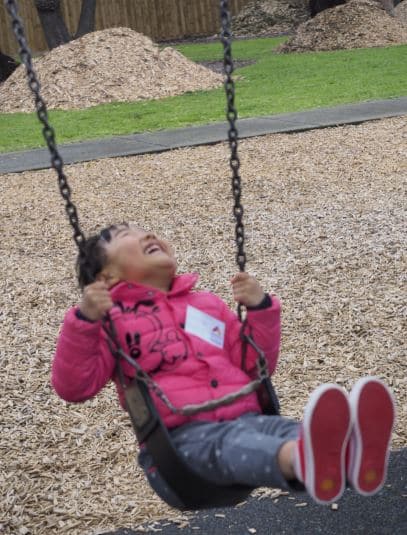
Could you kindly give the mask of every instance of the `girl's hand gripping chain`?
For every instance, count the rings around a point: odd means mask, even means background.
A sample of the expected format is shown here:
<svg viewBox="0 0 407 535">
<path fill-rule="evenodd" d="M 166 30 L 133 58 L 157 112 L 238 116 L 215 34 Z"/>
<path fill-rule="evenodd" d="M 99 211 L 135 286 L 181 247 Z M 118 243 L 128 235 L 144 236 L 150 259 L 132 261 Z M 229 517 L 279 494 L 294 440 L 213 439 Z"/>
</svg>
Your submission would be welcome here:
<svg viewBox="0 0 407 535">
<path fill-rule="evenodd" d="M 257 280 L 252 276 L 245 272 L 240 272 L 233 276 L 231 280 L 233 297 L 236 302 L 248 307 L 255 307 L 261 303 L 265 295 L 264 291 Z"/>
<path fill-rule="evenodd" d="M 79 308 L 83 315 L 90 320 L 95 321 L 101 320 L 105 314 L 107 312 L 112 308 L 113 304 L 107 284 L 103 281 L 97 281 L 85 287 L 81 303 Z"/>
</svg>

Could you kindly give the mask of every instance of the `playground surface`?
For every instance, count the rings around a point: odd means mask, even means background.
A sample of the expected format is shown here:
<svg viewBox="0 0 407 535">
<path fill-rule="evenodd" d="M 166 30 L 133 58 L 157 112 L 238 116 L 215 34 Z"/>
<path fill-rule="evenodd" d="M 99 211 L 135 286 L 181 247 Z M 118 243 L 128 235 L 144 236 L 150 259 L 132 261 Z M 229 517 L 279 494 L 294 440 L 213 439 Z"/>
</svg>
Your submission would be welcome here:
<svg viewBox="0 0 407 535">
<path fill-rule="evenodd" d="M 201 511 L 191 514 L 189 523 L 183 528 L 178 524 L 164 520 L 143 525 L 136 531 L 121 529 L 103 535 L 132 535 L 136 533 L 161 533 L 165 535 L 173 535 L 181 533 L 202 533 L 206 535 L 241 535 L 249 533 L 260 535 L 300 533 L 304 535 L 327 533 L 338 535 L 359 534 L 379 535 L 407 533 L 407 448 L 391 452 L 387 483 L 380 493 L 368 498 L 360 496 L 351 489 L 347 489 L 336 507 L 322 507 L 314 503 L 305 495 L 290 495 L 272 499 L 251 496 L 242 506 Z M 407 97 L 385 101 L 377 101 L 298 113 L 239 121 L 241 137 L 250 137 L 275 132 L 293 132 L 344 124 L 353 124 L 407 113 Z M 113 151 L 128 150 L 128 144 L 135 143 L 136 148 L 131 151 L 154 152 L 178 147 L 214 143 L 224 139 L 225 124 L 186 129 L 174 136 L 174 132 L 166 132 L 135 136 L 116 139 L 117 146 L 106 140 L 110 155 Z M 77 152 L 74 156 L 75 149 L 69 154 L 70 158 L 80 157 L 81 147 L 76 147 Z M 88 154 L 92 147 L 83 152 Z"/>
<path fill-rule="evenodd" d="M 87 404 L 67 407 L 49 391 L 49 364 L 61 319 L 68 302 L 76 302 L 77 292 L 72 275 L 72 244 L 55 190 L 55 179 L 46 157 L 44 169 L 3 175 L 0 186 L 7 201 L 3 216 L 3 258 L 5 274 L 2 308 L 11 320 L 4 327 L 4 348 L 10 356 L 3 366 L 5 400 L 16 400 L 3 414 L 5 423 L 1 446 L 9 471 L 3 487 L 4 497 L 13 489 L 13 504 L 25 503 L 3 528 L 7 533 L 24 532 L 27 526 L 37 534 L 67 532 L 84 535 L 147 533 L 263 534 L 276 533 L 390 534 L 406 533 L 406 498 L 405 351 L 399 309 L 404 268 L 402 252 L 405 238 L 404 173 L 407 98 L 348 106 L 347 122 L 344 108 L 314 111 L 313 121 L 300 114 L 292 125 L 293 116 L 260 118 L 264 132 L 244 130 L 251 125 L 239 120 L 240 135 L 263 136 L 242 140 L 241 151 L 251 251 L 250 266 L 267 285 L 284 295 L 286 332 L 277 386 L 285 414 L 296 418 L 315 383 L 334 380 L 348 389 L 361 374 L 380 374 L 393 388 L 400 408 L 388 481 L 381 494 L 365 499 L 348 489 L 335 510 L 313 504 L 306 496 L 276 495 L 261 491 L 240 507 L 182 515 L 168 508 L 152 494 L 135 463 L 134 438 L 126 415 L 115 410 L 116 394 L 109 388 Z M 193 139 L 195 147 L 172 151 L 162 140 L 144 143 L 154 154 L 133 156 L 134 138 L 128 140 L 126 157 L 107 158 L 106 150 L 123 150 L 120 139 L 94 143 L 100 157 L 81 144 L 83 162 L 70 165 L 68 174 L 80 213 L 84 215 L 86 229 L 94 228 L 107 218 L 120 221 L 135 213 L 143 225 L 156 229 L 181 245 L 188 244 L 188 253 L 179 259 L 184 270 L 192 265 L 201 271 L 203 284 L 220 289 L 224 298 L 228 296 L 225 279 L 233 259 L 229 218 L 228 151 L 225 126 L 216 125 L 220 140 Z M 149 134 L 169 138 L 174 144 L 192 140 L 191 131 Z M 283 134 L 266 136 L 268 127 L 279 121 Z M 305 309 L 313 318 L 313 331 L 309 337 L 306 317 L 297 312 Z M 22 342 L 29 348 L 30 373 L 26 375 L 27 357 L 20 351 Z M 25 152 L 13 155 L 16 162 L 24 161 Z M 70 146 L 63 147 L 66 163 Z M 308 306 L 311 294 L 314 306 Z M 3 165 L 7 155 L 0 155 Z"/>
<path fill-rule="evenodd" d="M 304 494 L 283 496 L 275 499 L 250 497 L 242 506 L 232 508 L 205 510 L 192 514 L 189 524 L 183 529 L 177 524 L 164 521 L 145 524 L 136 531 L 120 529 L 102 535 L 134 535 L 138 533 L 159 533 L 163 535 L 197 534 L 212 535 L 244 535 L 248 534 L 265 535 L 287 535 L 295 533 L 303 535 L 327 534 L 334 535 L 366 534 L 373 535 L 399 535 L 407 533 L 407 447 L 391 453 L 388 477 L 386 485 L 377 495 L 365 498 L 357 494 L 352 489 L 347 489 L 336 507 L 317 505 Z"/>
</svg>

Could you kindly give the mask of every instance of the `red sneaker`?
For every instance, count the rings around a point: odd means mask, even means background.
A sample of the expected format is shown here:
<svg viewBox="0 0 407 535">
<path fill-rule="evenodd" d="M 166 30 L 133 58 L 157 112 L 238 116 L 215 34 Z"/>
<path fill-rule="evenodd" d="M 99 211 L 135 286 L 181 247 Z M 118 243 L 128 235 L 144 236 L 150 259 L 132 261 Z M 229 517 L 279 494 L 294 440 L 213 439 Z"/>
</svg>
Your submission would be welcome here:
<svg viewBox="0 0 407 535">
<path fill-rule="evenodd" d="M 361 494 L 367 496 L 377 493 L 383 486 L 386 478 L 392 431 L 395 419 L 395 405 L 393 396 L 388 387 L 377 378 L 373 377 L 367 377 L 359 380 L 355 385 L 350 394 L 349 399 L 351 410 L 353 429 L 349 443 L 348 462 L 347 470 L 349 483 Z"/>
<path fill-rule="evenodd" d="M 341 387 L 333 384 L 325 384 L 317 388 L 311 395 L 305 409 L 302 427 L 295 454 L 294 465 L 298 479 L 304 483 L 307 491 L 314 500 L 321 504 L 329 504 L 339 499 L 345 489 L 346 481 L 346 471 L 345 458 L 348 441 L 351 431 L 351 417 L 347 394 Z"/>
</svg>

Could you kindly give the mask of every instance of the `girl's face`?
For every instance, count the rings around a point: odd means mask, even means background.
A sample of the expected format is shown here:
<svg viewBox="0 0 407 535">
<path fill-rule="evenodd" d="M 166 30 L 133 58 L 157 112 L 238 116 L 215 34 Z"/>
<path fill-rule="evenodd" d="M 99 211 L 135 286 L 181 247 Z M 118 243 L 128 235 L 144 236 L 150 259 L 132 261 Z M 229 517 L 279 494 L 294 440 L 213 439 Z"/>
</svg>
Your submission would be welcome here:
<svg viewBox="0 0 407 535">
<path fill-rule="evenodd" d="M 121 280 L 132 281 L 147 285 L 157 285 L 157 282 L 161 284 L 166 282 L 170 283 L 176 271 L 177 264 L 172 250 L 169 244 L 152 233 L 133 226 L 119 226 L 111 232 L 111 240 L 105 244 L 107 262 L 102 272 L 102 276 L 110 286 Z"/>
</svg>

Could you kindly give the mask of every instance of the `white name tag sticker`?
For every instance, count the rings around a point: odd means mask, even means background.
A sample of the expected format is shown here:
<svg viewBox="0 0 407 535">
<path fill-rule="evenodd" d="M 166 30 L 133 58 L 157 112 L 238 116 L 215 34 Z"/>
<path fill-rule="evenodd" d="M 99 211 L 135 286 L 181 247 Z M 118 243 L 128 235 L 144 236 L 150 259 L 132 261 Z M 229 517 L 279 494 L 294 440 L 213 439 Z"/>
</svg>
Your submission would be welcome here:
<svg viewBox="0 0 407 535">
<path fill-rule="evenodd" d="M 207 314 L 192 306 L 187 306 L 185 327 L 185 331 L 190 334 L 192 334 L 213 345 L 220 348 L 223 348 L 225 331 L 225 323 Z"/>
</svg>

